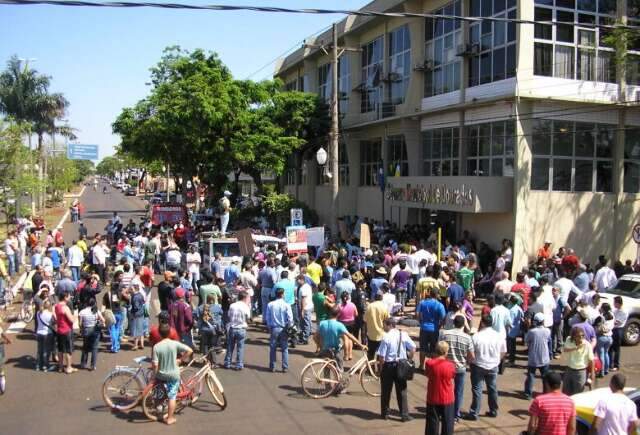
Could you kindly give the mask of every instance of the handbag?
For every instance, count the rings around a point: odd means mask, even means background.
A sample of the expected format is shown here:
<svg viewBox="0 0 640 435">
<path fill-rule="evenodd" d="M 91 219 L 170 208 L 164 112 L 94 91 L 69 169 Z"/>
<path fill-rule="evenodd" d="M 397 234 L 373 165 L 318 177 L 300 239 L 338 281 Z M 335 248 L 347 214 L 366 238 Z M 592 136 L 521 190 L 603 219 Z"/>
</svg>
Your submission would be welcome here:
<svg viewBox="0 0 640 435">
<path fill-rule="evenodd" d="M 414 361 L 406 358 L 399 358 L 397 362 L 396 373 L 398 379 L 407 381 L 413 379 L 415 366 L 414 365 Z M 402 344 L 402 333 L 403 332 L 399 331 L 399 338 L 397 352 L 398 357 L 400 356 L 400 352 Z"/>
<path fill-rule="evenodd" d="M 116 323 L 116 320 L 113 311 L 110 309 L 105 309 L 103 313 L 103 316 L 105 320 L 105 325 L 108 329 L 109 328 Z"/>
</svg>

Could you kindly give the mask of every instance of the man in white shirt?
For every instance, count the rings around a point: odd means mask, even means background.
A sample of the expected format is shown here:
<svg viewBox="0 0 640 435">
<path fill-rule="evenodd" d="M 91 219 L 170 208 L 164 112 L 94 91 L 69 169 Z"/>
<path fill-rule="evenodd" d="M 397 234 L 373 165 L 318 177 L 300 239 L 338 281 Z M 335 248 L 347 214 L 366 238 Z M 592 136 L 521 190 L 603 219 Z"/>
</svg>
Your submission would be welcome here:
<svg viewBox="0 0 640 435">
<path fill-rule="evenodd" d="M 189 254 L 188 252 L 186 258 L 188 271 L 190 272 L 192 279 L 192 287 L 195 292 L 197 292 L 197 283 L 200 279 L 200 269 L 202 261 L 200 255 L 197 251 L 197 245 L 191 245 Z"/>
<path fill-rule="evenodd" d="M 68 265 L 71 270 L 72 274 L 72 278 L 77 284 L 80 279 L 80 272 L 84 259 L 84 254 L 82 250 L 74 240 L 72 245 L 68 251 Z"/>
<path fill-rule="evenodd" d="M 487 416 L 495 418 L 498 414 L 498 401 L 497 380 L 498 368 L 503 357 L 507 352 L 505 339 L 496 331 L 492 328 L 493 320 L 490 315 L 481 318 L 480 323 L 480 330 L 472 338 L 474 350 L 475 358 L 471 365 L 471 378 L 473 399 L 469 413 L 464 418 L 468 420 L 477 421 L 479 416 L 482 394 L 483 384 L 486 384 L 488 396 L 489 408 Z"/>
<path fill-rule="evenodd" d="M 560 290 L 560 298 L 566 303 L 569 301 L 571 293 L 576 293 L 576 300 L 580 297 L 582 293 L 574 283 L 574 282 L 566 277 L 562 271 L 560 271 L 561 277 L 552 285 Z"/>
<path fill-rule="evenodd" d="M 300 344 L 308 344 L 308 340 L 311 335 L 311 318 L 314 308 L 312 300 L 312 287 L 307 283 L 304 275 L 299 275 L 296 279 L 296 283 L 298 287 L 298 304 L 300 311 L 300 320 L 301 330 L 300 332 L 301 340 Z"/>
<path fill-rule="evenodd" d="M 102 284 L 103 286 L 106 282 L 107 275 L 106 270 L 106 262 L 108 253 L 108 249 L 106 246 L 106 240 L 102 240 L 96 244 L 92 250 L 93 254 L 93 263 L 100 278 Z"/>
<path fill-rule="evenodd" d="M 596 282 L 597 288 L 599 291 L 603 292 L 610 288 L 617 282 L 617 278 L 613 270 L 607 266 L 607 260 L 605 256 L 600 256 L 599 261 L 600 267 L 596 273 L 594 280 Z"/>
<path fill-rule="evenodd" d="M 628 398 L 624 392 L 624 388 L 626 383 L 626 377 L 620 373 L 616 373 L 611 379 L 609 384 L 612 394 L 606 395 L 600 399 L 594 411 L 593 433 L 600 435 L 607 435 L 628 434 L 635 433 L 639 426 L 639 422 L 637 414 L 636 406 L 632 400 Z"/>
<path fill-rule="evenodd" d="M 248 322 L 251 316 L 249 304 L 250 304 L 248 294 L 243 290 L 238 293 L 238 300 L 229 306 L 228 316 L 229 320 L 227 324 L 228 329 L 227 348 L 227 352 L 225 356 L 224 368 L 232 368 L 232 359 L 234 347 L 237 351 L 234 370 L 242 370 L 244 363 L 244 347 L 247 334 Z"/>
</svg>

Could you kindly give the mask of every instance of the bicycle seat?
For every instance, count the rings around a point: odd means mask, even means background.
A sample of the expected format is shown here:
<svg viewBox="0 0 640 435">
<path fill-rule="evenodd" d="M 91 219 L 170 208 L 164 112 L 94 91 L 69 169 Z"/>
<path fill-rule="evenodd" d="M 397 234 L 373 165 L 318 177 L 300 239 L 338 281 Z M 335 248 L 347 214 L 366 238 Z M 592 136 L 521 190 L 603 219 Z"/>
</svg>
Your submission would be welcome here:
<svg viewBox="0 0 640 435">
<path fill-rule="evenodd" d="M 151 358 L 147 356 L 140 356 L 142 357 L 137 357 L 132 360 L 138 365 L 142 365 L 142 363 L 151 363 Z"/>
</svg>

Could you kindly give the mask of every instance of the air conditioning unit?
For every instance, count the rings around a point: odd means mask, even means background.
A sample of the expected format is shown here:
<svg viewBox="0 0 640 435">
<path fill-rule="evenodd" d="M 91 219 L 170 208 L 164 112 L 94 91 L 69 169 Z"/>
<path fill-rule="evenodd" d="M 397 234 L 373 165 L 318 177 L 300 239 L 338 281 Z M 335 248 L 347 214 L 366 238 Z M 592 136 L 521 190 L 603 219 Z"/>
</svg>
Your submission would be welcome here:
<svg viewBox="0 0 640 435">
<path fill-rule="evenodd" d="M 425 71 L 432 70 L 434 66 L 432 60 L 426 60 L 421 63 L 415 64 L 413 68 L 415 72 L 416 71 Z"/>
<path fill-rule="evenodd" d="M 471 56 L 478 55 L 480 52 L 480 48 L 479 44 L 475 44 L 467 43 L 465 44 L 460 44 L 457 46 L 456 55 L 459 56 Z"/>
<path fill-rule="evenodd" d="M 397 82 L 402 81 L 402 75 L 398 73 L 394 72 L 389 72 L 391 73 L 388 73 L 384 81 L 389 82 Z"/>
</svg>

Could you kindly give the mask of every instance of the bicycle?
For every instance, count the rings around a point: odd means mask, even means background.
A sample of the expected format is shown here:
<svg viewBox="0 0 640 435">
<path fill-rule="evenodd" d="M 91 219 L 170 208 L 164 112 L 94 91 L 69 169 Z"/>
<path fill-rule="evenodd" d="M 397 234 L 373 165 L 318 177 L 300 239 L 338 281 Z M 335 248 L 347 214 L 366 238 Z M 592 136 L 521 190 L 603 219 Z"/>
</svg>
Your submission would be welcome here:
<svg viewBox="0 0 640 435">
<path fill-rule="evenodd" d="M 153 370 L 149 367 L 144 367 L 143 363 L 151 363 L 151 358 L 147 356 L 133 358 L 133 360 L 137 367 L 121 366 L 116 366 L 107 376 L 103 382 L 102 391 L 102 396 L 106 405 L 113 410 L 124 412 L 128 411 L 136 407 L 141 401 L 145 388 L 153 379 Z M 184 381 L 194 375 L 196 370 L 186 365 L 186 367 L 181 368 L 181 379 Z"/>
<path fill-rule="evenodd" d="M 365 352 L 363 350 L 363 355 L 348 371 L 343 373 L 338 367 L 336 360 L 332 358 L 318 359 L 314 359 L 305 366 L 301 371 L 300 380 L 302 388 L 306 395 L 312 398 L 317 399 L 325 398 L 342 390 L 346 389 L 350 382 L 351 377 L 358 376 L 361 385 L 366 394 L 373 397 L 379 397 L 381 393 L 379 378 L 376 373 L 377 362 L 374 360 L 369 361 Z"/>
<path fill-rule="evenodd" d="M 203 366 L 196 373 L 185 380 L 183 376 L 176 399 L 177 401 L 176 412 L 180 411 L 186 407 L 195 404 L 202 394 L 203 386 L 205 382 L 216 404 L 223 410 L 227 407 L 227 402 L 222 385 L 215 373 L 213 359 L 211 355 L 215 350 L 211 349 L 208 354 L 193 359 L 186 367 L 191 368 L 194 363 L 203 363 Z M 168 404 L 169 400 L 164 382 L 153 380 L 145 389 L 143 393 L 142 404 L 144 414 L 150 420 L 155 421 L 162 420 L 168 412 Z"/>
</svg>

